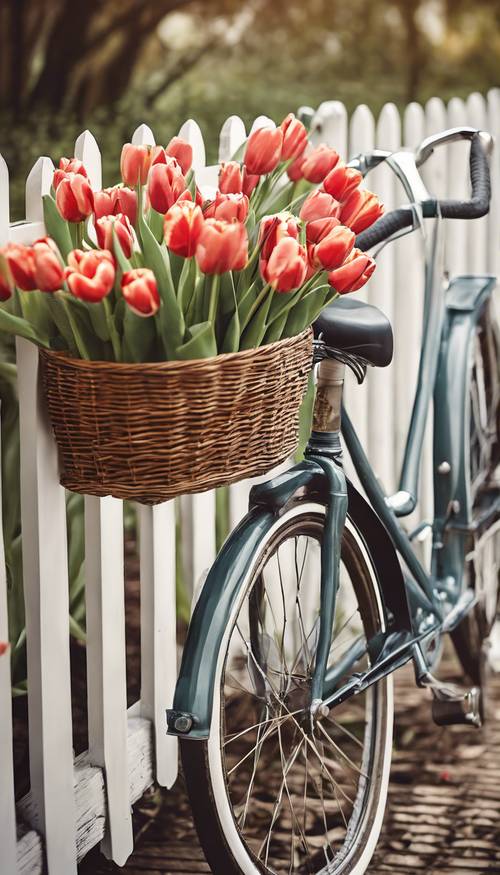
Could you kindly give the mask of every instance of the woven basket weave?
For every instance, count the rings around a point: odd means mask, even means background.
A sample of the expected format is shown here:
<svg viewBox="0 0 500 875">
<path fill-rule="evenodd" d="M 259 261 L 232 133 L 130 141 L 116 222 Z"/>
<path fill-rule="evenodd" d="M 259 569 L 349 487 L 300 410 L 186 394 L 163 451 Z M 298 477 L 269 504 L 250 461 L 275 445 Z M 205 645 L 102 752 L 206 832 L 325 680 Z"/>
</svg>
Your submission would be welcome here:
<svg viewBox="0 0 500 875">
<path fill-rule="evenodd" d="M 300 335 L 251 350 L 201 360 L 138 364 L 123 364 L 78 360 L 59 352 L 41 350 L 43 383 L 59 453 L 61 485 L 75 492 L 133 500 L 152 505 L 181 494 L 206 490 L 268 471 L 291 454 L 297 446 L 299 409 L 305 391 L 312 358 L 312 333 L 309 328 Z"/>
</svg>

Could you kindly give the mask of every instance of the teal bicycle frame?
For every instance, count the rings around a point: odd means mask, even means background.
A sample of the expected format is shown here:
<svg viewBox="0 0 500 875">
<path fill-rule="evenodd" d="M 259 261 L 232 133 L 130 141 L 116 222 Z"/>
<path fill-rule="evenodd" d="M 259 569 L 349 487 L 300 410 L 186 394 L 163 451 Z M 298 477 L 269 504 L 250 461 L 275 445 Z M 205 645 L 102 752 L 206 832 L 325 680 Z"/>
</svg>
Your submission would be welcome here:
<svg viewBox="0 0 500 875">
<path fill-rule="evenodd" d="M 191 620 L 172 709 L 167 712 L 168 732 L 191 739 L 205 739 L 209 736 L 217 662 L 232 610 L 246 582 L 257 547 L 283 511 L 297 501 L 318 501 L 327 507 L 322 547 L 321 604 L 319 640 L 311 694 L 311 710 L 323 704 L 331 708 L 385 676 L 413 658 L 418 680 L 430 670 L 440 637 L 455 628 L 475 604 L 475 593 L 465 587 L 463 571 L 464 543 L 478 523 L 471 519 L 466 465 L 468 442 L 467 396 L 472 348 L 477 323 L 496 282 L 493 276 L 462 276 L 444 287 L 442 265 L 442 222 L 438 216 L 434 221 L 426 263 L 424 314 L 426 328 L 421 351 L 417 385 L 398 492 L 390 498 L 383 493 L 346 411 L 342 410 L 342 435 L 368 501 L 346 479 L 342 465 L 339 433 L 312 434 L 303 461 L 284 473 L 251 489 L 249 513 L 227 540 L 207 578 Z M 340 549 L 346 511 L 368 547 L 376 569 L 385 617 L 385 630 L 368 642 L 370 665 L 366 671 L 349 674 L 367 647 L 356 643 L 338 665 L 327 672 L 326 663 L 330 647 L 339 577 Z M 397 519 L 414 511 L 418 501 L 418 483 L 426 423 L 432 398 L 436 414 L 434 418 L 434 519 L 432 525 L 432 564 L 428 573 L 413 550 L 412 539 L 423 527 L 408 535 Z M 500 516 L 500 493 L 490 500 L 481 521 L 487 524 Z M 408 184 L 413 196 L 413 209 L 425 216 L 425 199 Z"/>
</svg>

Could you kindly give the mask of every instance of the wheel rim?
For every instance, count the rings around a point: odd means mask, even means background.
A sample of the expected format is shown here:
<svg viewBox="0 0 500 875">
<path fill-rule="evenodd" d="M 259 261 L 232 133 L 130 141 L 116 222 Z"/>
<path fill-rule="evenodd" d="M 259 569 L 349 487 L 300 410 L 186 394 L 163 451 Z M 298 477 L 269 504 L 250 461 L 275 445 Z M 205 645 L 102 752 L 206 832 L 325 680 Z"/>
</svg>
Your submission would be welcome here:
<svg viewBox="0 0 500 875">
<path fill-rule="evenodd" d="M 302 519 L 299 535 L 291 524 L 285 540 L 280 533 L 280 547 L 270 543 L 261 561 L 230 634 L 222 679 L 221 712 L 222 757 L 227 795 L 237 829 L 258 869 L 275 872 L 336 872 L 342 870 L 342 863 L 352 850 L 367 810 L 366 802 L 372 789 L 378 691 L 375 687 L 351 700 L 327 716 L 311 721 L 309 709 L 311 679 L 318 625 L 320 541 L 323 521 L 318 517 L 309 519 L 306 533 Z M 329 665 L 339 667 L 353 642 L 364 642 L 375 634 L 373 594 L 359 566 L 359 557 L 347 531 L 344 545 L 337 613 Z M 344 671 L 345 675 L 368 664 L 366 651 L 357 663 Z"/>
</svg>

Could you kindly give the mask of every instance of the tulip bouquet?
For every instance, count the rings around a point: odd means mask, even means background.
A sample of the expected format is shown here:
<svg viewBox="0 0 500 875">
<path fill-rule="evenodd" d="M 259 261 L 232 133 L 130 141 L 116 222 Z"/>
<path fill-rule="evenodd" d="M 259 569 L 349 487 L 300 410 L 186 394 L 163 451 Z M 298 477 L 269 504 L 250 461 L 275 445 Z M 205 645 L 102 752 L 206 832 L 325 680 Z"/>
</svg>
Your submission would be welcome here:
<svg viewBox="0 0 500 875">
<path fill-rule="evenodd" d="M 202 358 L 256 347 L 301 333 L 336 295 L 360 289 L 376 267 L 371 257 L 355 248 L 355 237 L 381 215 L 382 208 L 375 195 L 360 187 L 361 173 L 343 164 L 335 150 L 324 145 L 311 147 L 305 126 L 290 113 L 280 125 L 255 129 L 236 158 L 220 166 L 217 190 L 199 190 L 192 166 L 192 149 L 188 143 L 175 136 L 166 147 L 125 144 L 121 158 L 121 184 L 93 192 L 85 166 L 75 158 L 62 158 L 54 176 L 51 192 L 43 198 L 47 236 L 30 246 L 10 243 L 0 249 L 0 329 L 26 337 L 44 347 L 66 351 L 79 358 L 102 361 L 145 362 Z"/>
</svg>

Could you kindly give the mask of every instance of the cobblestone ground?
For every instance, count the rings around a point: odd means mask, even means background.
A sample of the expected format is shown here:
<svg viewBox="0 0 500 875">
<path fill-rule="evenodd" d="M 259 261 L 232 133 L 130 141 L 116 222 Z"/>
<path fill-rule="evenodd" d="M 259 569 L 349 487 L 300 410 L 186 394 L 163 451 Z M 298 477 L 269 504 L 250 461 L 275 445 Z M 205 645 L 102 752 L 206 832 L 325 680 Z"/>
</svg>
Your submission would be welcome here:
<svg viewBox="0 0 500 875">
<path fill-rule="evenodd" d="M 424 872 L 434 875 L 500 872 L 500 675 L 490 685 L 490 721 L 479 731 L 460 727 L 442 728 L 435 726 L 430 719 L 429 693 L 414 687 L 411 668 L 407 667 L 396 675 L 396 737 L 388 804 L 382 835 L 374 858 L 368 871 L 373 875 L 390 872 L 396 875 Z M 136 850 L 123 870 L 106 861 L 95 850 L 81 866 L 81 875 L 104 875 L 121 872 L 125 875 L 197 875 L 210 872 L 197 841 L 182 780 L 171 793 L 152 791 L 136 806 Z M 447 660 L 447 677 L 454 668 L 453 662 Z"/>
</svg>

